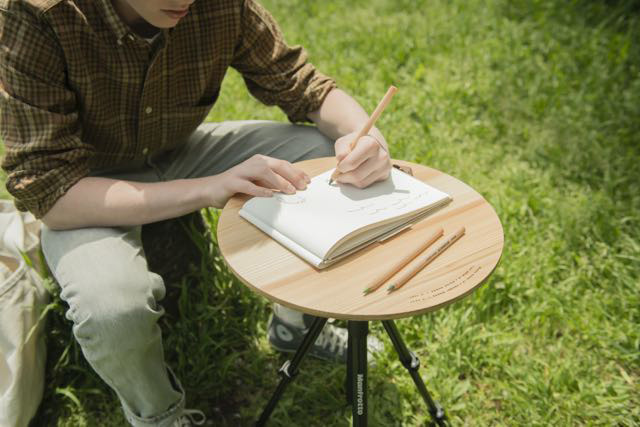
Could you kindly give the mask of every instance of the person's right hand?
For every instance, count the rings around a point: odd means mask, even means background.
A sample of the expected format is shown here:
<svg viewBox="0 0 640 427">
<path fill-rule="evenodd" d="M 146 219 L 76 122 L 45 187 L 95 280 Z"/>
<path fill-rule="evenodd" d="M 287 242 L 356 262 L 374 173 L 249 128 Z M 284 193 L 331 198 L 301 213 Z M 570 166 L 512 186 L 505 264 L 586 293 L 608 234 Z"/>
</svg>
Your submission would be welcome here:
<svg viewBox="0 0 640 427">
<path fill-rule="evenodd" d="M 303 171 L 293 166 L 290 162 L 258 154 L 218 175 L 209 178 L 217 180 L 210 185 L 209 200 L 210 207 L 222 208 L 231 197 L 237 193 L 241 193 L 253 196 L 268 197 L 272 196 L 275 189 L 287 194 L 292 194 L 299 190 L 304 190 L 310 181 L 310 177 Z"/>
</svg>

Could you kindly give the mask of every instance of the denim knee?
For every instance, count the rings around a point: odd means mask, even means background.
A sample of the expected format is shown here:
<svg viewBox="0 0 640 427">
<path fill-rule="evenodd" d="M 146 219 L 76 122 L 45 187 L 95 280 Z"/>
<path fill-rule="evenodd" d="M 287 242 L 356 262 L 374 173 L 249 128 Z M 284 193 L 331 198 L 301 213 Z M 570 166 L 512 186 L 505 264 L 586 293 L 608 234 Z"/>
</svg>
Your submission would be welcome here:
<svg viewBox="0 0 640 427">
<path fill-rule="evenodd" d="M 147 283 L 140 283 L 141 277 L 127 278 L 121 275 L 98 281 L 99 285 L 91 288 L 101 290 L 98 294 L 77 292 L 67 300 L 69 307 L 67 317 L 74 322 L 73 333 L 85 351 L 87 358 L 92 354 L 97 358 L 101 356 L 100 352 L 92 353 L 98 348 L 110 349 L 110 351 L 127 351 L 146 344 L 159 333 L 159 328 L 155 327 L 164 310 L 157 302 L 157 293 L 152 290 L 162 285 L 162 280 L 156 275 L 148 272 L 148 277 L 144 279 Z"/>
</svg>

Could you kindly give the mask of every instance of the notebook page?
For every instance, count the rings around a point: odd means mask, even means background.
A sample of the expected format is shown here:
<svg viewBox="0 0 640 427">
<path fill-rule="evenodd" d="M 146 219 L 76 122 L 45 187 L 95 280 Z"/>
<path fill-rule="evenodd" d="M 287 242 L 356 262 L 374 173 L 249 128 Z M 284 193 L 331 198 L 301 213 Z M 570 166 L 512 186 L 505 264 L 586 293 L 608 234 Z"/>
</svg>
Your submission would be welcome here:
<svg viewBox="0 0 640 427">
<path fill-rule="evenodd" d="M 359 189 L 350 185 L 338 184 L 328 185 L 333 169 L 313 178 L 307 189 L 292 195 L 276 194 L 271 197 L 255 197 L 245 203 L 241 211 L 245 210 L 265 224 L 275 229 L 316 256 L 323 259 L 332 246 L 346 235 L 362 227 L 412 212 L 449 198 L 448 195 L 396 169 L 392 169 L 389 179 L 374 184 L 364 189 Z"/>
</svg>

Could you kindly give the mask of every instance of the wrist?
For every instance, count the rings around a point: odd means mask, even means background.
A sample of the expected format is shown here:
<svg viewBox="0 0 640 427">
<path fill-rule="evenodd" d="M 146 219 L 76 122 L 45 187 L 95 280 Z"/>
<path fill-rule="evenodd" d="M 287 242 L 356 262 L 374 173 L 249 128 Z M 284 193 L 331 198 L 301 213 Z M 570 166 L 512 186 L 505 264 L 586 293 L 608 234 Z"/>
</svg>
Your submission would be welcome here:
<svg viewBox="0 0 640 427">
<path fill-rule="evenodd" d="M 213 207 L 219 209 L 223 208 L 227 201 L 232 195 L 228 185 L 228 179 L 225 179 L 227 175 L 225 171 L 224 173 L 201 178 L 198 184 L 203 203 L 207 207 Z"/>
</svg>

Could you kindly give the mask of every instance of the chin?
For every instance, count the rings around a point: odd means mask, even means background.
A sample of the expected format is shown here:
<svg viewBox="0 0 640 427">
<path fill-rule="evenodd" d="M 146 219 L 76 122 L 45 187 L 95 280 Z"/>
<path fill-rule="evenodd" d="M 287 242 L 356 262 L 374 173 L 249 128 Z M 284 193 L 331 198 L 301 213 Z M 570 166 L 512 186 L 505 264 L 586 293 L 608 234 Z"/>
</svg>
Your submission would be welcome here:
<svg viewBox="0 0 640 427">
<path fill-rule="evenodd" d="M 169 17 L 165 15 L 161 13 L 156 13 L 144 19 L 151 25 L 157 28 L 162 29 L 168 29 L 176 26 L 181 20 L 176 20 Z"/>
<path fill-rule="evenodd" d="M 159 20 L 156 22 L 152 23 L 153 26 L 160 29 L 169 29 L 175 27 L 178 23 L 180 21 L 170 20 L 166 20 L 162 19 L 164 20 Z"/>
</svg>

